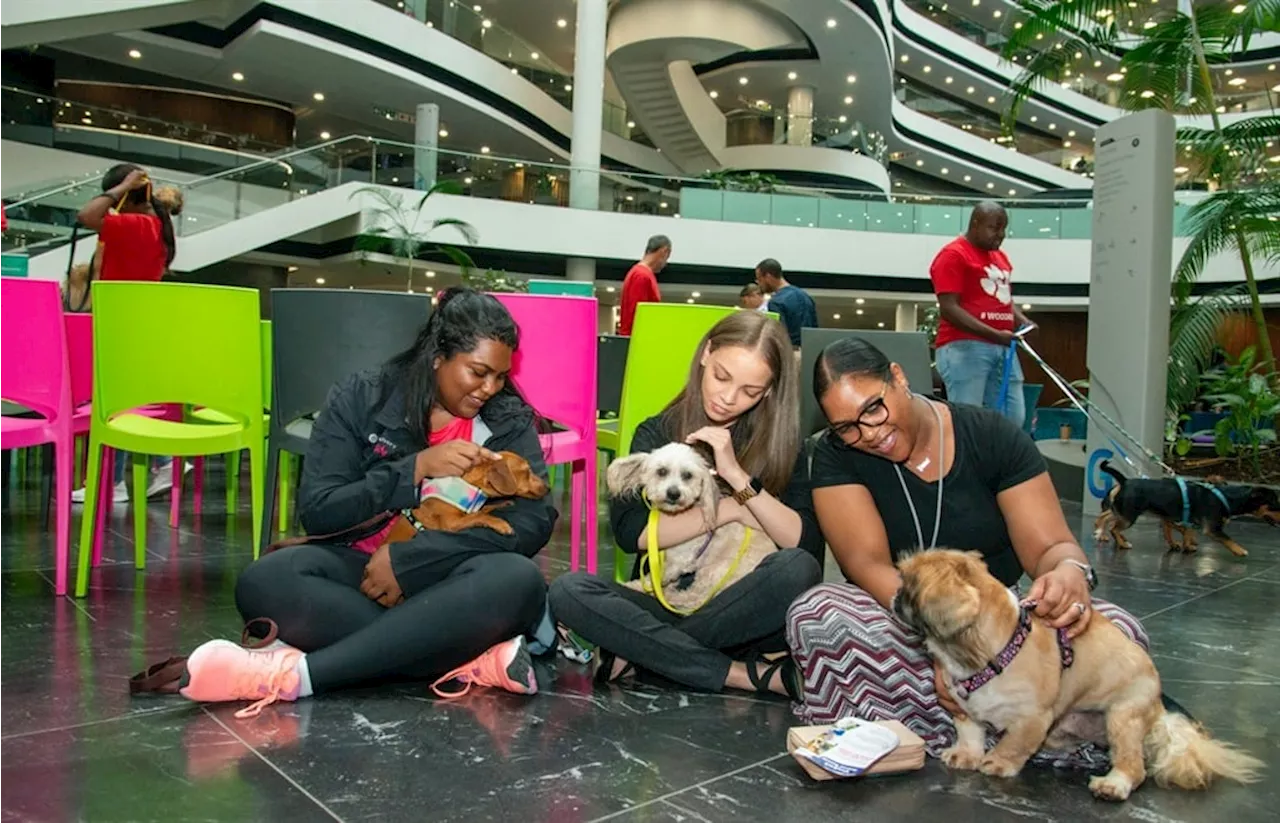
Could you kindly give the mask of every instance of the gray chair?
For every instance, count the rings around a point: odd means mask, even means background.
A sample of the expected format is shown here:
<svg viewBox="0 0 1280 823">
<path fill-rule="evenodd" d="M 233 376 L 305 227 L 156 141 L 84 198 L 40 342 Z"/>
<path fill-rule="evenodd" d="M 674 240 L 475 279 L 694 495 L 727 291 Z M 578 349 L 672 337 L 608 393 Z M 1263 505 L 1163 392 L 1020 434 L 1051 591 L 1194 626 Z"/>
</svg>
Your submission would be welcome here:
<svg viewBox="0 0 1280 823">
<path fill-rule="evenodd" d="M 315 415 L 321 410 L 333 385 L 351 374 L 380 365 L 411 346 L 431 313 L 430 296 L 403 293 L 331 289 L 272 289 L 272 404 L 269 435 L 266 488 L 277 489 L 281 450 L 305 456 Z M 265 549 L 275 514 L 275 494 L 268 494 L 263 511 L 262 544 Z"/>
<path fill-rule="evenodd" d="M 598 416 L 603 417 L 610 413 L 617 415 L 621 403 L 622 389 L 630 338 L 616 335 L 599 335 L 597 369 L 598 373 L 597 392 Z"/>
<path fill-rule="evenodd" d="M 899 364 L 915 392 L 927 395 L 933 394 L 932 366 L 927 334 L 923 332 L 907 332 L 819 329 L 803 328 L 802 332 L 801 377 L 802 381 L 801 412 L 801 431 L 806 436 L 821 430 L 826 425 L 826 421 L 813 395 L 813 369 L 818 356 L 826 346 L 837 340 L 849 337 L 861 338 L 880 349 L 891 361 Z"/>
</svg>

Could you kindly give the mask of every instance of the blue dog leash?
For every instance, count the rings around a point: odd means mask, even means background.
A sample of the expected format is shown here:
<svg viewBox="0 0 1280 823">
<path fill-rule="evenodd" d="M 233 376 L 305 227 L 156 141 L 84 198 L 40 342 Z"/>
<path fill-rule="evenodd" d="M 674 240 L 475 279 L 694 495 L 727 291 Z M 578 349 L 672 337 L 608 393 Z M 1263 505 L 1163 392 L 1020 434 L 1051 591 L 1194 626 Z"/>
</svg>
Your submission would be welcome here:
<svg viewBox="0 0 1280 823">
<path fill-rule="evenodd" d="M 1190 510 L 1188 489 L 1189 483 L 1182 477 L 1177 475 L 1175 479 L 1178 485 L 1182 500 L 1182 515 L 1179 525 L 1185 526 L 1190 525 Z M 1212 484 L 1195 481 L 1195 485 L 1207 488 L 1216 496 L 1223 505 L 1229 515 L 1231 507 L 1222 491 Z"/>
<path fill-rule="evenodd" d="M 1016 337 L 1010 344 L 1005 354 L 1004 367 L 997 409 L 1002 414 L 1007 414 L 1010 384 L 1018 342 Z"/>
</svg>

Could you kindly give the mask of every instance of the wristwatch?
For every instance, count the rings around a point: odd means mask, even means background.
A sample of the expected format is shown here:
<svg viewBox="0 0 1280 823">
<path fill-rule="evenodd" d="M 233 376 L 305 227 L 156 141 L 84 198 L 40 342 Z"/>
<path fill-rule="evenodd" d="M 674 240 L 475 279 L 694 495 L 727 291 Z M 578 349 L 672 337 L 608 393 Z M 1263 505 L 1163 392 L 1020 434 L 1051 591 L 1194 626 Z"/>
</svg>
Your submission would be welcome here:
<svg viewBox="0 0 1280 823">
<path fill-rule="evenodd" d="M 734 492 L 732 496 L 735 501 L 741 505 L 745 505 L 747 501 L 754 497 L 762 490 L 762 486 L 760 482 L 757 478 L 752 477 L 746 486 L 740 490 Z"/>
<path fill-rule="evenodd" d="M 1091 566 L 1070 558 L 1066 558 L 1059 565 L 1066 563 L 1073 565 L 1080 569 L 1084 574 L 1090 591 L 1094 590 L 1099 582 L 1096 573 Z"/>
</svg>

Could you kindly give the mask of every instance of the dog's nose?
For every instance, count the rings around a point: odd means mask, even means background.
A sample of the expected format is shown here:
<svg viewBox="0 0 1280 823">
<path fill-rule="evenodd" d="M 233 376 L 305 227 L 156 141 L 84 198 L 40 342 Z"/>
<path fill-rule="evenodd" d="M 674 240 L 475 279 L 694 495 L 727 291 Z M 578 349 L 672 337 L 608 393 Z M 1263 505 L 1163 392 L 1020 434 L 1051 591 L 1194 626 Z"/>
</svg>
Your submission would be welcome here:
<svg viewBox="0 0 1280 823">
<path fill-rule="evenodd" d="M 678 486 L 669 486 L 666 491 L 665 495 L 668 502 L 674 504 L 679 502 L 681 498 L 681 492 Z"/>
</svg>

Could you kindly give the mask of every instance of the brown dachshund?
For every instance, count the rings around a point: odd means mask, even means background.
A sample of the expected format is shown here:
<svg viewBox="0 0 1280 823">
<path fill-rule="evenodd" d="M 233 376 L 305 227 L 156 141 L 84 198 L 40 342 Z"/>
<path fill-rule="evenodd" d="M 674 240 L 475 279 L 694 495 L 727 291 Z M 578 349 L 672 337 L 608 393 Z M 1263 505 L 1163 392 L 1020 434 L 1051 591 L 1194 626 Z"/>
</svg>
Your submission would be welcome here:
<svg viewBox="0 0 1280 823">
<path fill-rule="evenodd" d="M 515 498 L 540 499 L 548 492 L 547 484 L 534 473 L 526 460 L 514 452 L 504 451 L 499 454 L 500 460 L 485 462 L 472 468 L 462 476 L 463 480 L 481 489 L 491 502 L 499 498 Z M 487 527 L 505 535 L 513 534 L 512 526 L 503 519 L 493 516 L 490 512 L 510 504 L 510 499 L 487 503 L 476 513 L 466 513 L 447 502 L 430 497 L 413 510 L 413 515 L 424 529 L 455 532 L 474 527 Z M 386 539 L 387 544 L 408 541 L 417 534 L 417 528 L 402 514 L 396 520 Z"/>
</svg>

